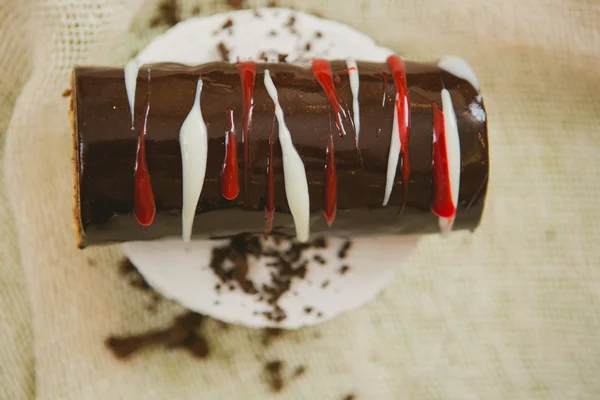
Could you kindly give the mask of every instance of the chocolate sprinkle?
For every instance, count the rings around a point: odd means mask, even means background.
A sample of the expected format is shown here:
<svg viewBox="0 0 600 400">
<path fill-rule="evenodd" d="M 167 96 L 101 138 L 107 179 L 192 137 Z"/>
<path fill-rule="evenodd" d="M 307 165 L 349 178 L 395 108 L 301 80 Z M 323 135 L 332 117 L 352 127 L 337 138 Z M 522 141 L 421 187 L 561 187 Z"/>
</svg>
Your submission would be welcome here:
<svg viewBox="0 0 600 400">
<path fill-rule="evenodd" d="M 283 53 L 279 53 L 281 54 L 278 54 L 278 62 L 282 63 L 286 63 L 287 62 L 286 59 L 288 56 L 288 54 Z"/>
<path fill-rule="evenodd" d="M 217 46 L 217 48 L 221 56 L 222 61 L 228 62 L 229 60 L 229 54 L 230 52 L 223 42 L 219 42 L 219 43 Z"/>
<path fill-rule="evenodd" d="M 345 258 L 346 258 L 348 250 L 351 248 L 352 244 L 353 243 L 349 240 L 346 240 L 340 249 L 338 253 L 338 257 L 342 259 Z"/>
<path fill-rule="evenodd" d="M 321 286 L 323 289 L 327 287 L 330 283 L 330 281 L 329 280 L 325 280 L 321 285 Z"/>
<path fill-rule="evenodd" d="M 222 30 L 224 30 L 233 26 L 233 20 L 230 18 L 228 18 L 223 24 L 221 27 Z"/>
<path fill-rule="evenodd" d="M 306 366 L 302 365 L 300 365 L 296 367 L 292 376 L 294 378 L 298 378 L 302 376 L 306 373 Z"/>
<path fill-rule="evenodd" d="M 193 312 L 186 312 L 175 319 L 173 324 L 169 327 L 163 330 L 154 330 L 143 334 L 127 336 L 111 336 L 105 342 L 106 346 L 111 350 L 115 357 L 121 359 L 125 359 L 146 347 L 161 345 L 168 349 L 183 348 L 187 349 L 192 355 L 198 358 L 205 358 L 209 353 L 209 347 L 205 337 L 196 331 L 201 327 L 204 316 Z"/>
<path fill-rule="evenodd" d="M 304 311 L 306 314 L 310 314 L 313 310 L 313 308 L 311 307 L 306 307 L 305 306 Z"/>
<path fill-rule="evenodd" d="M 350 267 L 346 265 L 342 265 L 339 271 L 339 273 L 342 275 L 346 274 L 349 271 Z"/>
<path fill-rule="evenodd" d="M 321 255 L 317 254 L 313 256 L 314 261 L 322 265 L 326 264 L 326 261 Z"/>
<path fill-rule="evenodd" d="M 315 35 L 317 38 L 321 38 L 323 37 L 323 33 L 321 31 L 317 31 L 315 34 Z"/>
<path fill-rule="evenodd" d="M 311 47 L 311 43 L 309 42 L 308 41 L 305 45 L 304 49 L 306 50 L 304 51 L 308 51 L 306 52 L 310 51 Z"/>
<path fill-rule="evenodd" d="M 120 274 L 125 277 L 130 285 L 135 288 L 147 291 L 153 291 L 153 290 L 129 259 L 125 258 L 120 262 L 119 269 Z"/>
<path fill-rule="evenodd" d="M 257 9 L 252 9 L 252 14 L 253 12 L 254 17 L 261 18 L 262 18 L 262 16 L 258 11 Z"/>
<path fill-rule="evenodd" d="M 291 15 L 289 19 L 286 23 L 285 26 L 290 27 L 290 28 L 294 26 L 296 22 L 296 18 L 295 15 Z"/>
<path fill-rule="evenodd" d="M 269 32 L 269 36 L 276 36 L 277 34 L 278 33 L 274 30 L 272 30 Z"/>
<path fill-rule="evenodd" d="M 261 60 L 266 61 L 268 61 L 268 58 L 265 52 L 263 51 L 262 51 L 259 56 L 258 58 Z"/>
<path fill-rule="evenodd" d="M 283 362 L 280 360 L 275 360 L 265 364 L 265 371 L 267 374 L 267 380 L 273 391 L 277 392 L 281 391 L 284 385 L 283 376 Z"/>
<path fill-rule="evenodd" d="M 284 330 L 277 328 L 265 328 L 263 336 L 262 343 L 265 347 L 270 345 L 273 341 L 274 340 L 281 337 L 284 332 Z"/>
</svg>

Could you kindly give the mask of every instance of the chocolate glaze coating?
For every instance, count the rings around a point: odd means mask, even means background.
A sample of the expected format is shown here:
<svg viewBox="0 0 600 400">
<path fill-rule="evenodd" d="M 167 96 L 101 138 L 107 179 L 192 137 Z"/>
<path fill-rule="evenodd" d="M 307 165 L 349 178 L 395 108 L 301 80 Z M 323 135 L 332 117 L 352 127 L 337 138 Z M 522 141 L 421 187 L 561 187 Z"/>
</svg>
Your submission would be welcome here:
<svg viewBox="0 0 600 400">
<path fill-rule="evenodd" d="M 359 97 L 361 126 L 359 146 L 364 166 L 359 162 L 352 121 L 352 97 L 345 61 L 331 61 L 338 98 L 348 116 L 344 123 L 348 134 L 345 138 L 338 135 L 328 99 L 309 68 L 283 63 L 257 65 L 254 93 L 254 107 L 249 146 L 248 193 L 243 193 L 242 92 L 237 65 L 219 62 L 192 67 L 175 64 L 155 64 L 142 67 L 138 76 L 135 100 L 135 126 L 131 130 L 131 116 L 125 88 L 123 69 L 106 67 L 76 67 L 72 79 L 72 102 L 75 155 L 75 215 L 80 247 L 99 243 L 154 239 L 181 234 L 182 176 L 179 130 L 193 103 L 197 80 L 202 77 L 201 109 L 208 133 L 208 158 L 204 185 L 197 209 L 193 231 L 194 237 L 224 236 L 244 232 L 264 233 L 268 141 L 274 117 L 274 105 L 264 86 L 264 69 L 270 70 L 294 145 L 304 162 L 309 186 L 312 233 L 351 233 L 357 235 L 388 233 L 420 234 L 438 232 L 438 218 L 430 210 L 432 195 L 432 100 L 441 106 L 441 89 L 447 88 L 451 95 L 460 135 L 461 159 L 460 193 L 454 229 L 474 229 L 478 224 L 483 210 L 488 178 L 488 144 L 486 123 L 471 113 L 473 103 L 484 110 L 480 95 L 469 82 L 446 72 L 433 63 L 405 62 L 411 112 L 409 149 L 411 173 L 407 189 L 406 207 L 400 215 L 405 193 L 399 163 L 389 205 L 382 207 L 394 111 L 395 85 L 385 63 L 358 62 L 360 81 Z M 156 220 L 149 228 L 140 226 L 133 215 L 133 177 L 137 140 L 143 119 L 145 97 L 149 90 L 151 94 L 146 140 L 147 162 L 157 208 Z M 227 124 L 227 108 L 233 109 L 240 170 L 240 195 L 231 202 L 222 197 L 219 186 Z M 322 215 L 325 152 L 329 132 L 334 132 L 335 157 L 337 169 L 337 218 L 329 228 Z M 274 156 L 275 191 L 275 213 L 272 231 L 295 236 L 294 224 L 286 199 L 280 146 L 275 133 Z M 151 72 L 150 84 L 147 75 L 148 67 Z"/>
</svg>

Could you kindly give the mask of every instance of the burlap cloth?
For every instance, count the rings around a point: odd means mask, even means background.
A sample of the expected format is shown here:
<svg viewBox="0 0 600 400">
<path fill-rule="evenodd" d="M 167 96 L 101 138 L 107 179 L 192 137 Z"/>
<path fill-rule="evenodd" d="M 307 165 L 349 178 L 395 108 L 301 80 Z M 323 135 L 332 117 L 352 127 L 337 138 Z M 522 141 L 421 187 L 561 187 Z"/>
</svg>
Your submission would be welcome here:
<svg viewBox="0 0 600 400">
<path fill-rule="evenodd" d="M 55 399 L 264 399 L 272 395 L 261 378 L 263 359 L 282 358 L 289 365 L 307 364 L 307 375 L 290 383 L 277 398 L 338 399 L 353 391 L 359 399 L 600 399 L 600 217 L 597 211 L 600 192 L 600 3 L 594 0 L 494 1 L 457 0 L 391 1 L 296 1 L 296 8 L 320 10 L 325 16 L 357 26 L 383 44 L 412 59 L 428 59 L 452 52 L 467 58 L 478 74 L 489 115 L 491 174 L 487 205 L 482 226 L 474 235 L 457 233 L 446 239 L 432 236 L 422 241 L 418 251 L 398 271 L 397 277 L 375 302 L 324 325 L 295 332 L 262 350 L 258 331 L 237 327 L 224 331 L 211 322 L 206 328 L 213 350 L 210 359 L 196 360 L 183 351 L 146 351 L 123 363 L 115 360 L 102 343 L 112 333 L 134 332 L 167 323 L 179 309 L 174 304 L 161 304 L 156 314 L 144 312 L 145 294 L 131 289 L 117 271 L 118 248 L 77 250 L 72 229 L 70 136 L 67 113 L 68 101 L 60 97 L 74 63 L 120 64 L 167 26 L 163 18 L 153 22 L 158 3 L 120 0 L 0 0 L 0 131 L 4 148 L 0 205 L 0 397 Z M 220 1 L 181 4 L 181 17 L 187 17 L 198 3 L 203 14 L 223 11 L 227 7 Z"/>
</svg>

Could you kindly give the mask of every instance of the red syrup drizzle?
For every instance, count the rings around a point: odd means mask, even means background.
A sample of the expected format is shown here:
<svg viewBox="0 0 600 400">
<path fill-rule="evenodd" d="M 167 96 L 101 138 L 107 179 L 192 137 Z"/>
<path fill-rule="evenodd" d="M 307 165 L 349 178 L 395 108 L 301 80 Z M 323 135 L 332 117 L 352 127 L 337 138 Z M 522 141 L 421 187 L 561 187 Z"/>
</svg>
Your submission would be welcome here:
<svg viewBox="0 0 600 400">
<path fill-rule="evenodd" d="M 274 177 L 273 154 L 273 142 L 275 127 L 275 116 L 274 116 L 268 144 L 269 144 L 267 163 L 267 174 L 266 191 L 265 214 L 265 234 L 268 235 L 271 233 L 275 207 L 274 192 Z"/>
<path fill-rule="evenodd" d="M 323 210 L 323 215 L 329 226 L 332 224 L 335 218 L 337 209 L 337 181 L 334 150 L 333 143 L 333 137 L 331 134 L 328 139 L 326 154 L 325 174 L 324 185 Z"/>
<path fill-rule="evenodd" d="M 315 77 L 323 89 L 330 103 L 335 115 L 336 125 L 342 138 L 346 133 L 343 124 L 343 120 L 346 116 L 346 113 L 340 104 L 334 87 L 331 66 L 328 60 L 316 58 L 312 62 L 312 71 Z"/>
<path fill-rule="evenodd" d="M 455 213 L 456 209 L 452 199 L 450 184 L 448 162 L 447 151 L 445 137 L 444 117 L 442 111 L 434 101 L 432 104 L 433 122 L 432 168 L 433 178 L 433 196 L 431 206 L 431 211 L 436 215 L 440 217 L 452 217 Z"/>
<path fill-rule="evenodd" d="M 406 81 L 405 66 L 403 60 L 397 55 L 393 54 L 388 57 L 386 63 L 392 74 L 396 88 L 396 97 L 395 101 L 396 111 L 398 115 L 398 127 L 401 145 L 400 155 L 402 160 L 402 176 L 405 195 L 404 202 L 406 202 L 408 187 L 408 181 L 410 174 L 410 164 L 408 146 L 409 142 L 410 112 L 410 106 Z"/>
<path fill-rule="evenodd" d="M 236 198 L 239 193 L 238 170 L 235 132 L 233 116 L 233 110 L 229 107 L 227 110 L 229 126 L 225 136 L 225 153 L 222 171 L 221 174 L 221 195 L 228 200 L 232 200 Z"/>
<path fill-rule="evenodd" d="M 133 202 L 134 214 L 140 225 L 147 227 L 153 223 L 156 213 L 156 207 L 146 160 L 145 139 L 147 132 L 147 123 L 150 106 L 150 93 L 148 92 L 145 105 L 145 114 L 143 124 L 139 134 L 136 155 L 136 161 L 134 169 L 134 185 Z"/>
<path fill-rule="evenodd" d="M 253 92 L 255 83 L 256 71 L 256 63 L 252 61 L 245 62 L 239 62 L 237 65 L 240 75 L 242 90 L 243 111 L 242 132 L 242 142 L 244 145 L 244 152 L 243 156 L 244 162 L 244 190 L 246 201 L 247 203 L 248 195 L 248 177 L 250 169 L 249 148 L 249 135 L 252 119 L 252 114 L 254 105 Z"/>
</svg>

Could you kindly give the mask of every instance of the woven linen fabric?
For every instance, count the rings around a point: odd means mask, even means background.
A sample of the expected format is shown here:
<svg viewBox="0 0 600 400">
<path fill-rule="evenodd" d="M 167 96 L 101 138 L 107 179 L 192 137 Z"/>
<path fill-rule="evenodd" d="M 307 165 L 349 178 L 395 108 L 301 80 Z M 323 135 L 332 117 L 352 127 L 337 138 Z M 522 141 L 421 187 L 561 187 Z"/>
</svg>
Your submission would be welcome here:
<svg viewBox="0 0 600 400">
<path fill-rule="evenodd" d="M 0 207 L 0 399 L 341 399 L 353 392 L 357 399 L 600 399 L 600 216 L 598 212 L 600 185 L 600 3 L 594 0 L 480 1 L 473 0 L 281 1 L 280 5 L 318 11 L 326 17 L 348 23 L 411 60 L 427 60 L 454 53 L 468 60 L 478 75 L 488 113 L 491 170 L 486 208 L 481 226 L 474 234 L 456 233 L 447 238 L 428 236 L 377 300 L 326 324 L 291 332 L 265 349 L 260 343 L 261 331 L 240 327 L 222 328 L 211 320 L 203 329 L 211 346 L 210 358 L 198 360 L 183 351 L 150 349 L 118 362 L 102 343 L 111 334 L 135 333 L 166 325 L 182 309 L 163 301 L 155 314 L 144 311 L 149 295 L 131 288 L 119 274 L 117 265 L 121 255 L 118 246 L 77 250 L 72 225 L 72 170 L 68 99 L 61 97 L 74 64 L 121 65 L 170 23 L 157 17 L 159 1 L 125 0 L 0 0 L 0 132 L 3 146 Z M 273 394 L 263 378 L 264 360 L 283 359 L 288 371 L 301 363 L 308 368 L 303 376 L 290 381 L 279 394 Z M 178 1 L 180 17 L 228 10 L 224 1 Z M 260 7 L 264 2 L 249 1 L 247 6 Z"/>
</svg>

